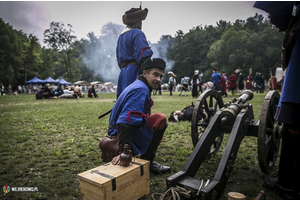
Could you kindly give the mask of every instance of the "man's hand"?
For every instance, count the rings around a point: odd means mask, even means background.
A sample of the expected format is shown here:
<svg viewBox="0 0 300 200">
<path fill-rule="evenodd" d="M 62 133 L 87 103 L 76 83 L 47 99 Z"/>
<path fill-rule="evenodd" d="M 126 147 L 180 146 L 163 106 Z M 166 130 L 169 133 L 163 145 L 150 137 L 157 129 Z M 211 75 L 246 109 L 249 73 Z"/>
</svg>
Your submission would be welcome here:
<svg viewBox="0 0 300 200">
<path fill-rule="evenodd" d="M 119 155 L 115 157 L 114 157 L 111 162 L 112 164 L 116 165 L 120 165 L 120 155 Z"/>
</svg>

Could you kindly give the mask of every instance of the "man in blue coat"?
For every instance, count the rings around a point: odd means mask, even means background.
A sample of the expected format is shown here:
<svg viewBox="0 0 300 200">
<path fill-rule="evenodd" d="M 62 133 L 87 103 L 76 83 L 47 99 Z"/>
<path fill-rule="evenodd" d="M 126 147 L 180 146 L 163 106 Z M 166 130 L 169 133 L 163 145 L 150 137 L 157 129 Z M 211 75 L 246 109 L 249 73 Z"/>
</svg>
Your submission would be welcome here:
<svg viewBox="0 0 300 200">
<path fill-rule="evenodd" d="M 218 69 L 213 69 L 212 79 L 213 83 L 213 89 L 216 90 L 220 91 L 221 89 L 221 78 L 222 78 L 219 72 L 218 73 Z"/>
<path fill-rule="evenodd" d="M 126 26 L 126 27 L 120 35 L 117 42 L 116 54 L 117 58 L 118 65 L 121 69 L 118 80 L 117 91 L 117 98 L 125 88 L 133 82 L 135 81 L 139 74 L 143 73 L 140 69 L 143 62 L 152 56 L 153 53 L 146 39 L 145 34 L 141 31 L 142 27 L 142 22 L 147 16 L 148 10 L 146 7 L 143 11 L 141 8 L 131 8 L 130 10 L 126 11 L 122 18 L 123 22 Z"/>
<path fill-rule="evenodd" d="M 141 75 L 120 94 L 112 110 L 109 121 L 109 135 L 112 136 L 117 135 L 119 140 L 119 149 L 118 153 L 122 153 L 125 144 L 127 144 L 132 151 L 133 155 L 141 154 L 140 159 L 150 160 L 150 171 L 155 172 L 160 172 L 162 173 L 170 171 L 170 167 L 162 165 L 154 161 L 156 152 L 167 126 L 167 122 L 166 118 L 162 113 L 158 113 L 151 115 L 151 106 L 154 104 L 150 97 L 152 89 L 156 89 L 160 84 L 166 65 L 165 61 L 159 58 L 154 58 L 152 61 L 149 57 L 140 68 L 143 70 Z M 112 161 L 113 164 L 120 164 L 119 155 L 114 157 Z"/>
<path fill-rule="evenodd" d="M 270 2 L 262 2 L 258 1 L 253 6 L 267 12 L 269 15 L 271 22 L 278 28 L 280 32 L 284 31 L 284 40 L 282 46 L 282 66 L 283 70 L 286 70 L 286 75 L 281 96 L 275 116 L 275 119 L 279 122 L 284 123 L 282 138 L 282 142 L 279 167 L 277 180 L 265 180 L 265 186 L 275 192 L 284 199 L 300 200 L 300 128 L 299 124 L 300 120 L 300 86 L 299 82 L 300 68 L 300 16 L 299 14 L 300 6 L 299 2 L 280 1 Z"/>
</svg>

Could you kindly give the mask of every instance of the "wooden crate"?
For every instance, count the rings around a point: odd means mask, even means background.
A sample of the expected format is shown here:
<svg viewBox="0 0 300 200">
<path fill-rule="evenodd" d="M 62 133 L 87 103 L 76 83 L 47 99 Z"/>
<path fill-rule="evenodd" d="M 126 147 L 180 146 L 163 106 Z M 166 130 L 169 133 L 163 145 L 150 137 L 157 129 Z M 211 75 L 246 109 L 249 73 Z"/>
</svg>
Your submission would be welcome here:
<svg viewBox="0 0 300 200">
<path fill-rule="evenodd" d="M 127 167 L 123 167 L 118 165 L 114 165 L 110 163 L 105 164 L 79 174 L 78 173 L 78 177 L 80 181 L 81 199 L 84 200 L 122 200 L 133 200 L 138 199 L 150 193 L 150 176 L 149 167 L 150 163 L 149 161 L 136 158 L 133 158 L 134 163 Z"/>
</svg>

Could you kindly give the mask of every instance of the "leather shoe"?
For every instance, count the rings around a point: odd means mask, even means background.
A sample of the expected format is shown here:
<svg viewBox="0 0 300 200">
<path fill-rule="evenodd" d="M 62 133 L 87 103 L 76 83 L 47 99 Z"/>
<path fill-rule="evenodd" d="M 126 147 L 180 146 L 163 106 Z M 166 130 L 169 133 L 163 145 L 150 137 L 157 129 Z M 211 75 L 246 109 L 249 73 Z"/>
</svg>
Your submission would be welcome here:
<svg viewBox="0 0 300 200">
<path fill-rule="evenodd" d="M 165 173 L 171 171 L 171 168 L 169 166 L 165 166 L 158 163 L 154 161 L 153 160 L 150 164 L 150 171 L 152 172 L 161 173 Z"/>
</svg>

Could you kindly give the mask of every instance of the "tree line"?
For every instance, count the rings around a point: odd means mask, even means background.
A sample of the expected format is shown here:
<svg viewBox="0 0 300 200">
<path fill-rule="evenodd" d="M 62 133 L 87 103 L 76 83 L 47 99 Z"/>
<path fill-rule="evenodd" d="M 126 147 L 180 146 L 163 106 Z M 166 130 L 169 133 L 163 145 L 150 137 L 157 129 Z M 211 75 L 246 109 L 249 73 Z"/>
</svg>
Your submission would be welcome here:
<svg viewBox="0 0 300 200">
<path fill-rule="evenodd" d="M 21 85 L 35 76 L 41 79 L 45 79 L 50 76 L 55 79 L 63 78 L 71 83 L 82 79 L 88 82 L 97 81 L 110 81 L 117 82 L 119 70 L 116 59 L 115 51 L 118 37 L 124 27 L 110 22 L 102 27 L 100 36 L 96 36 L 93 32 L 89 32 L 86 39 L 77 39 L 72 29 L 72 25 L 58 22 L 51 22 L 49 28 L 44 31 L 44 42 L 47 46 L 42 46 L 35 35 L 31 34 L 27 35 L 21 30 L 17 30 L 0 18 L 0 80 L 6 87 L 9 83 L 14 87 Z M 269 78 L 271 73 L 275 73 L 276 68 L 280 66 L 280 58 L 283 35 L 261 15 L 256 14 L 245 20 L 237 20 L 233 23 L 221 20 L 214 25 L 193 27 L 188 33 L 178 30 L 173 38 L 171 35 L 163 35 L 157 43 L 149 43 L 156 57 L 161 57 L 167 61 L 167 69 L 173 71 L 179 79 L 185 76 L 192 77 L 194 70 L 203 71 L 203 81 L 211 81 L 212 68 L 216 68 L 220 71 L 228 74 L 240 67 L 247 75 L 251 67 L 253 73 L 259 72 Z M 165 75 L 163 81 L 167 82 L 169 76 Z"/>
</svg>

